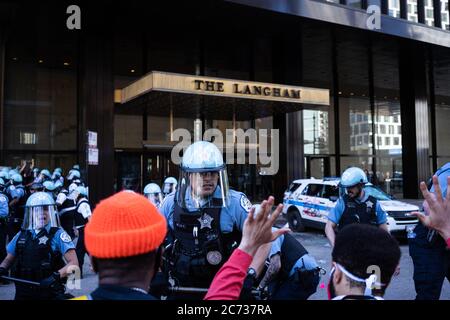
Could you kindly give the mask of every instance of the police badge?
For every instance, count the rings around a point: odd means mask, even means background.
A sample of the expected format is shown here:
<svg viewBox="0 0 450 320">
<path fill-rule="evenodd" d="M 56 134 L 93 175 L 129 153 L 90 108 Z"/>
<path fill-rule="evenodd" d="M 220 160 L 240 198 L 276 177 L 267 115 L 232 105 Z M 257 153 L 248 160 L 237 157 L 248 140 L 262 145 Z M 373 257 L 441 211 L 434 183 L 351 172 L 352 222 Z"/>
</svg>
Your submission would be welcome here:
<svg viewBox="0 0 450 320">
<path fill-rule="evenodd" d="M 206 257 L 208 262 L 212 265 L 218 265 L 222 260 L 222 254 L 218 251 L 211 251 L 207 253 L 207 257 Z"/>
</svg>

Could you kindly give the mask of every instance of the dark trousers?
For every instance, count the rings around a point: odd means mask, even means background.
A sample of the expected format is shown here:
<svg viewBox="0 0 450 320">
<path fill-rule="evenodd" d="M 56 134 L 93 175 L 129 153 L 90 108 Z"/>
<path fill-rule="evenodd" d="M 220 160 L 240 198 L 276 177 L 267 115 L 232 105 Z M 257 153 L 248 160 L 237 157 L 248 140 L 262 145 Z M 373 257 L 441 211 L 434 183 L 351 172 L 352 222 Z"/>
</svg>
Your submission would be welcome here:
<svg viewBox="0 0 450 320">
<path fill-rule="evenodd" d="M 22 221 L 18 219 L 10 218 L 8 224 L 7 228 L 8 240 L 10 242 L 16 234 L 20 231 L 22 223 Z"/>
<path fill-rule="evenodd" d="M 84 227 L 82 227 L 78 229 L 79 236 L 78 234 L 78 239 L 76 247 L 76 253 L 80 269 L 80 276 L 84 275 L 83 274 L 83 267 L 85 254 L 87 253 L 85 246 L 84 235 Z"/>
<path fill-rule="evenodd" d="M 7 224 L 5 219 L 0 219 L 0 264 L 2 260 L 3 261 L 7 254 L 6 248 L 7 242 Z"/>
<path fill-rule="evenodd" d="M 316 292 L 320 279 L 319 273 L 313 270 L 308 270 L 300 271 L 298 268 L 295 273 L 291 276 L 285 279 L 271 282 L 269 285 L 270 300 L 307 300 L 310 296 Z"/>
<path fill-rule="evenodd" d="M 430 243 L 427 241 L 425 232 L 422 232 L 421 227 L 416 228 L 417 237 L 409 240 L 409 250 L 414 266 L 414 280 L 416 292 L 416 300 L 437 300 L 440 298 L 442 286 L 446 277 L 449 282 L 450 280 L 450 251 L 446 250 L 444 244 L 438 238 L 438 243 Z"/>
</svg>

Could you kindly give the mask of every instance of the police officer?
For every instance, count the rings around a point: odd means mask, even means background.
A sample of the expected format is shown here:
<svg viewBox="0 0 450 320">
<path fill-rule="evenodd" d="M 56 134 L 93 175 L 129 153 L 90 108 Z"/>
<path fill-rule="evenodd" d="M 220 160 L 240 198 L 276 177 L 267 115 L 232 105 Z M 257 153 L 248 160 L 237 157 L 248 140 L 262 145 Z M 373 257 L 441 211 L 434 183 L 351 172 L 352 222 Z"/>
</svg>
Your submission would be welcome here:
<svg viewBox="0 0 450 320">
<path fill-rule="evenodd" d="M 168 177 L 164 180 L 163 187 L 163 194 L 165 198 L 168 194 L 169 194 L 175 191 L 178 183 L 176 179 L 173 177 Z"/>
<path fill-rule="evenodd" d="M 39 182 L 44 183 L 46 181 L 47 181 L 51 180 L 52 176 L 49 170 L 45 169 L 43 169 L 40 173 L 38 178 Z"/>
<path fill-rule="evenodd" d="M 36 192 L 42 192 L 44 190 L 44 186 L 39 182 L 34 182 L 30 185 L 29 189 L 29 193 L 32 194 Z"/>
<path fill-rule="evenodd" d="M 310 296 L 316 292 L 317 286 L 320 280 L 320 273 L 321 269 L 314 258 L 308 252 L 301 243 L 289 233 L 281 236 L 272 243 L 268 257 L 268 266 L 264 276 L 258 285 L 261 292 L 267 285 L 270 300 L 306 300 Z"/>
<path fill-rule="evenodd" d="M 150 183 L 145 186 L 144 191 L 144 196 L 148 199 L 158 208 L 159 208 L 162 202 L 162 194 L 161 189 L 157 184 L 153 183 Z"/>
<path fill-rule="evenodd" d="M 76 184 L 71 184 L 69 190 L 62 188 L 57 196 L 56 200 L 56 204 L 61 225 L 61 226 L 70 236 L 73 240 L 75 238 L 74 225 L 74 216 L 77 208 L 76 203 L 76 199 L 74 198 L 75 194 L 74 192 L 77 187 Z"/>
<path fill-rule="evenodd" d="M 64 184 L 64 178 L 62 176 L 62 169 L 60 168 L 56 168 L 53 173 L 52 176 L 51 180 L 55 183 L 59 181 L 60 182 L 63 184 Z"/>
<path fill-rule="evenodd" d="M 46 192 L 37 192 L 30 196 L 25 206 L 25 218 L 21 230 L 7 246 L 7 256 L 0 265 L 0 275 L 6 275 L 9 268 L 14 265 L 12 272 L 13 277 L 41 283 L 37 286 L 16 282 L 16 300 L 41 299 L 53 299 L 64 293 L 63 279 L 72 271 L 70 266 L 78 266 L 74 246 L 69 235 L 59 228 L 55 204 L 52 198 Z M 65 264 L 62 257 L 67 261 Z"/>
<path fill-rule="evenodd" d="M 7 189 L 7 194 L 9 199 L 10 217 L 8 224 L 8 233 L 9 239 L 12 239 L 19 231 L 23 221 L 24 213 L 24 206 L 27 200 L 27 195 L 24 187 L 22 184 L 22 176 L 16 173 L 11 176 L 11 185 Z"/>
<path fill-rule="evenodd" d="M 178 286 L 199 287 L 208 288 L 215 274 L 239 243 L 244 221 L 252 205 L 245 194 L 229 189 L 225 162 L 223 162 L 222 154 L 214 144 L 204 141 L 198 141 L 189 146 L 184 153 L 181 165 L 180 182 L 175 193 L 169 194 L 165 199 L 161 207 L 161 211 L 167 219 L 169 229 L 163 269 L 170 283 Z"/>
<path fill-rule="evenodd" d="M 78 195 L 76 199 L 76 210 L 74 214 L 74 218 L 75 234 L 77 237 L 76 252 L 78 260 L 80 266 L 81 276 L 84 262 L 84 258 L 86 253 L 84 232 L 85 226 L 88 222 L 92 214 L 90 205 L 88 199 L 87 189 L 82 186 L 78 186 L 75 191 Z"/>
<path fill-rule="evenodd" d="M 70 170 L 69 174 L 66 179 L 67 179 L 69 185 L 73 183 L 77 184 L 77 186 L 79 186 L 83 184 L 81 180 L 81 176 L 80 171 L 73 169 L 71 170 Z"/>
<path fill-rule="evenodd" d="M 46 192 L 55 200 L 56 197 L 55 194 L 56 187 L 52 180 L 50 180 L 43 182 L 44 192 Z"/>
<path fill-rule="evenodd" d="M 439 300 L 443 283 L 446 277 L 450 282 L 450 251 L 446 249 L 446 244 L 444 239 L 436 231 L 428 229 L 420 221 L 413 231 L 408 232 L 409 248 L 409 252 L 414 264 L 414 279 L 416 294 L 416 300 Z M 447 177 L 450 176 L 450 162 L 448 162 L 434 174 L 438 177 L 439 185 L 442 191 L 442 196 L 445 198 L 447 190 Z M 434 187 L 431 180 L 427 188 L 433 193 L 435 192 Z M 423 208 L 426 214 L 429 209 L 425 201 Z"/>
<path fill-rule="evenodd" d="M 388 232 L 387 221 L 387 216 L 385 212 L 381 207 L 379 202 L 373 197 L 364 192 L 364 185 L 368 183 L 367 177 L 362 169 L 355 167 L 350 167 L 343 172 L 340 183 L 340 187 L 345 189 L 345 195 L 340 197 L 334 208 L 332 208 L 328 216 L 328 220 L 326 224 L 325 231 L 326 235 L 332 246 L 334 246 L 335 232 L 336 227 L 340 230 L 344 227 L 350 224 L 357 223 L 370 224 L 384 229 Z"/>
<path fill-rule="evenodd" d="M 9 211 L 8 198 L 4 191 L 5 184 L 4 180 L 0 177 L 0 260 L 3 261 L 7 254 L 6 249 L 7 227 L 7 220 L 9 215 Z M 4 280 L 0 279 L 0 283 L 7 283 Z"/>
</svg>

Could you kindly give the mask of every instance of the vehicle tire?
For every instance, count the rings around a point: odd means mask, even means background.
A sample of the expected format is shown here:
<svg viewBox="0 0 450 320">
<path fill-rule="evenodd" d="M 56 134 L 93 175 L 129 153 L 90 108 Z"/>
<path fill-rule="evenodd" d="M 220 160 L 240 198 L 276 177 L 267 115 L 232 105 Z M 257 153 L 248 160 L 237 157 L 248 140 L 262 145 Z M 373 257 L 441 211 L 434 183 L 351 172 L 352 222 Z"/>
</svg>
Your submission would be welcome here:
<svg viewBox="0 0 450 320">
<path fill-rule="evenodd" d="M 297 232 L 301 232 L 305 231 L 305 227 L 303 223 L 303 220 L 300 213 L 297 209 L 290 209 L 287 214 L 287 218 L 289 225 L 289 227 L 292 231 Z"/>
</svg>

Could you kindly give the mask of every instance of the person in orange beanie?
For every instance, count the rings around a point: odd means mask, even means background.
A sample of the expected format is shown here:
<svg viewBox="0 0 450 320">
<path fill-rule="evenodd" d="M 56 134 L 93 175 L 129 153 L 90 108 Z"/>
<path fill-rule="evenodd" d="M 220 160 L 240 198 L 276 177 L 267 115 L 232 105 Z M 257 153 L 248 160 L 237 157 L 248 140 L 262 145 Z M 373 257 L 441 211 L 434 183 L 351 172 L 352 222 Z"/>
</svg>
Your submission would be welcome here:
<svg viewBox="0 0 450 320">
<path fill-rule="evenodd" d="M 167 232 L 167 223 L 164 216 L 160 214 L 156 207 L 143 196 L 131 191 L 122 191 L 100 202 L 93 212 L 92 216 L 85 229 L 85 245 L 90 256 L 93 268 L 99 277 L 99 287 L 89 295 L 80 297 L 74 300 L 155 300 L 156 298 L 148 294 L 150 283 L 159 267 L 161 259 L 162 244 Z"/>
</svg>

